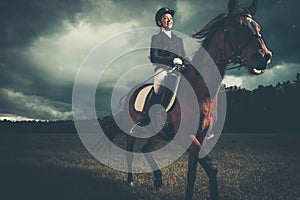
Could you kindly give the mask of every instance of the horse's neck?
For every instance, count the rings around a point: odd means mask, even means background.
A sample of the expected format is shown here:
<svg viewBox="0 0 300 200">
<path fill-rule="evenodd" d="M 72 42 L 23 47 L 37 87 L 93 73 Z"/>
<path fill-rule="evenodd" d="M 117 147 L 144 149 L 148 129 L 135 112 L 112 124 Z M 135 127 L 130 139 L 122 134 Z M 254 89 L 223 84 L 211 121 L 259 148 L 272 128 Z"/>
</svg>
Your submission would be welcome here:
<svg viewBox="0 0 300 200">
<path fill-rule="evenodd" d="M 211 41 L 207 48 L 204 49 L 208 52 L 208 53 L 216 65 L 222 78 L 224 77 L 226 70 L 227 65 L 226 58 L 227 56 L 225 50 L 226 46 L 224 45 L 225 43 L 225 35 L 223 31 L 217 31 Z"/>
<path fill-rule="evenodd" d="M 195 68 L 190 71 L 189 77 L 193 77 L 190 82 L 193 86 L 194 90 L 198 91 L 199 95 L 202 95 L 201 98 L 214 98 L 217 94 L 219 90 L 221 84 L 226 71 L 226 62 L 224 62 L 224 54 L 223 56 L 224 50 L 224 36 L 221 34 L 212 39 L 212 40 L 206 49 L 200 48 L 193 58 L 192 62 Z"/>
</svg>

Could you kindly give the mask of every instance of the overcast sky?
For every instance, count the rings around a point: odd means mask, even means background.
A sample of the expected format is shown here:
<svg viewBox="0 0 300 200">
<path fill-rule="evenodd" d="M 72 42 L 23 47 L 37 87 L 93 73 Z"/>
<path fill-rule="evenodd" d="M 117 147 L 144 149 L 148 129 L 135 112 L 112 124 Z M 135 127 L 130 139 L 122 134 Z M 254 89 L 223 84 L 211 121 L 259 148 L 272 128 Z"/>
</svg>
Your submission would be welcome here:
<svg viewBox="0 0 300 200">
<path fill-rule="evenodd" d="M 164 1 L 153 0 L 149 1 L 129 0 L 1 0 L 0 7 L 0 110 L 1 115 L 8 114 L 30 118 L 51 120 L 72 118 L 72 90 L 77 71 L 91 50 L 110 37 L 121 32 L 135 28 L 154 27 L 154 15 L 158 8 L 165 6 L 173 8 L 177 11 L 174 17 L 174 30 L 190 35 L 204 26 L 207 22 L 218 14 L 226 12 L 227 6 L 227 1 L 221 0 L 194 0 L 186 1 L 182 0 Z M 249 89 L 253 89 L 260 85 L 276 84 L 288 80 L 293 81 L 300 70 L 300 42 L 298 38 L 300 34 L 299 14 L 300 1 L 294 0 L 259 0 L 257 12 L 255 18 L 263 27 L 262 34 L 267 44 L 274 54 L 270 69 L 260 76 L 251 76 L 244 70 L 228 72 L 225 78 L 225 85 L 237 85 Z M 105 113 L 110 110 L 104 100 L 108 100 L 110 95 L 110 85 L 104 83 L 97 89 L 97 108 Z M 244 0 L 239 2 L 244 5 L 249 5 L 252 1 Z"/>
</svg>

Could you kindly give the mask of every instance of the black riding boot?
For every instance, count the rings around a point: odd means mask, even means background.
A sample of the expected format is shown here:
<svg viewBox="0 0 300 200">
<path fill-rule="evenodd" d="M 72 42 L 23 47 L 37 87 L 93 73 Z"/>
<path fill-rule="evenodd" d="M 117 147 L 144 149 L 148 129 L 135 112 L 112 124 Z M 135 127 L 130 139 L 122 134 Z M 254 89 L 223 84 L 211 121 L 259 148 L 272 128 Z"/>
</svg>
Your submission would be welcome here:
<svg viewBox="0 0 300 200">
<path fill-rule="evenodd" d="M 165 87 L 164 88 L 163 94 L 162 96 L 161 103 L 160 103 L 165 109 L 166 110 L 170 102 L 173 95 L 173 92 L 169 89 Z"/>
<path fill-rule="evenodd" d="M 173 94 L 172 91 L 165 87 L 163 87 L 162 95 L 158 103 L 165 109 L 161 109 L 156 112 L 156 126 L 159 127 L 164 126 L 165 123 L 166 123 L 164 118 L 163 117 L 163 116 L 166 112 L 168 106 Z M 164 124 L 162 124 L 163 122 Z"/>
<path fill-rule="evenodd" d="M 149 112 L 148 114 L 150 107 L 154 104 L 158 102 L 156 102 L 158 98 L 159 97 L 155 94 L 154 89 L 153 87 L 150 91 L 148 96 L 146 100 L 142 111 L 142 115 L 138 123 L 139 125 L 144 126 L 148 125 L 150 122 L 150 121 Z"/>
</svg>

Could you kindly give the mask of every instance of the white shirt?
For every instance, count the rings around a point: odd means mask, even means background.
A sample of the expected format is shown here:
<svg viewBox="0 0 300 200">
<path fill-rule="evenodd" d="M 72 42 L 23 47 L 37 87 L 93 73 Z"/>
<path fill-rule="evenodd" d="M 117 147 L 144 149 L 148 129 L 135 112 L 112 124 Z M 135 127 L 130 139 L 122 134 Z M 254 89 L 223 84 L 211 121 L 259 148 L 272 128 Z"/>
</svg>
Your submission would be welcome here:
<svg viewBox="0 0 300 200">
<path fill-rule="evenodd" d="M 170 38 L 172 38 L 172 35 L 171 30 L 167 30 L 169 31 L 164 31 L 165 34 Z"/>
</svg>

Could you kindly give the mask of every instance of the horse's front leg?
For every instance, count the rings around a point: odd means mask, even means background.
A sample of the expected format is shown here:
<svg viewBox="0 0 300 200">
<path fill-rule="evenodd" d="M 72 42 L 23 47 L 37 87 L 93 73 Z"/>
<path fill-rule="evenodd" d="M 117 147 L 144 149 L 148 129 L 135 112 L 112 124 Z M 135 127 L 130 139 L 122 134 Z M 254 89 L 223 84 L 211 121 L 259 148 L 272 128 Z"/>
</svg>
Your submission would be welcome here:
<svg viewBox="0 0 300 200">
<path fill-rule="evenodd" d="M 135 138 L 129 135 L 127 135 L 127 138 L 126 157 L 128 169 L 127 172 L 128 170 L 127 179 L 127 183 L 131 186 L 133 186 L 133 177 L 132 170 L 133 154 L 133 150 Z"/>
<path fill-rule="evenodd" d="M 197 167 L 198 156 L 199 148 L 193 143 L 190 149 L 188 156 L 188 164 L 187 181 L 187 186 L 186 191 L 185 200 L 191 200 L 193 195 L 193 191 L 194 185 L 196 179 Z"/>
<path fill-rule="evenodd" d="M 204 169 L 209 178 L 210 188 L 210 198 L 213 200 L 217 200 L 219 199 L 219 195 L 217 183 L 217 168 L 213 161 L 212 160 L 209 156 L 206 156 L 206 157 L 199 159 L 199 162 Z"/>
<path fill-rule="evenodd" d="M 155 179 L 154 182 L 154 187 L 157 189 L 162 187 L 163 186 L 162 177 L 162 173 L 155 161 L 152 154 L 151 153 L 154 149 L 158 143 L 159 142 L 159 138 L 158 136 L 154 136 L 150 138 L 143 147 L 142 150 L 143 154 L 144 152 L 145 157 L 153 170 Z"/>
</svg>

